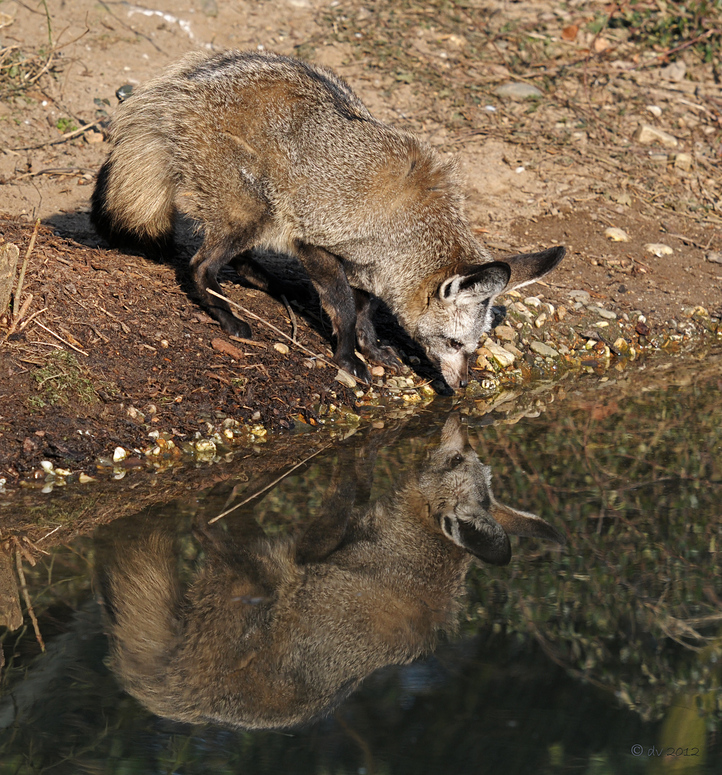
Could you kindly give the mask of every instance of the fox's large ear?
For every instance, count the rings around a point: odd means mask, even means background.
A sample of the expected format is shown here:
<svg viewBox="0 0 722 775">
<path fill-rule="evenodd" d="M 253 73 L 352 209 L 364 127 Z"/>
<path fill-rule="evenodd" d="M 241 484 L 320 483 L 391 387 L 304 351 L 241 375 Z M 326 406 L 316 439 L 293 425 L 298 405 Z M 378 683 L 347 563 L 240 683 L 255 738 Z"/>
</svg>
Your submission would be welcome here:
<svg viewBox="0 0 722 775">
<path fill-rule="evenodd" d="M 540 538 L 560 544 L 566 544 L 566 538 L 560 531 L 544 520 L 536 515 L 514 509 L 498 502 L 493 502 L 490 509 L 492 516 L 505 532 L 511 535 Z"/>
<path fill-rule="evenodd" d="M 511 290 L 532 283 L 552 271 L 562 261 L 567 249 L 563 246 L 557 246 L 540 252 L 515 255 L 503 260 L 510 267 L 510 276 L 506 290 Z"/>
<path fill-rule="evenodd" d="M 511 558 L 511 546 L 505 530 L 493 519 L 483 516 L 470 520 L 459 519 L 455 514 L 441 516 L 440 525 L 443 533 L 456 544 L 482 561 L 495 565 L 505 565 L 509 563 Z"/>
<path fill-rule="evenodd" d="M 495 296 L 502 292 L 509 282 L 511 275 L 511 270 L 507 263 L 499 262 L 491 262 L 483 265 L 470 265 L 466 273 L 453 275 L 440 284 L 437 293 L 439 299 L 446 304 L 464 305 L 480 302 Z"/>
</svg>

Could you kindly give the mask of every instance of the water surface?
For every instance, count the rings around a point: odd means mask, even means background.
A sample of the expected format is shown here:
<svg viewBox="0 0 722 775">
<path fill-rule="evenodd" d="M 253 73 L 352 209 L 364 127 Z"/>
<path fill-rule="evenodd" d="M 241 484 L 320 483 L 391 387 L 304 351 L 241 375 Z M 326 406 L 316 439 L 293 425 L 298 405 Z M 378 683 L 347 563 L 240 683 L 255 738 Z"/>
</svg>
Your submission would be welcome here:
<svg viewBox="0 0 722 775">
<path fill-rule="evenodd" d="M 684 370 L 674 367 L 586 384 L 571 382 L 524 404 L 502 403 L 491 413 L 476 417 L 473 405 L 440 407 L 410 420 L 362 432 L 318 456 L 258 497 L 242 503 L 269 482 L 225 481 L 190 497 L 125 516 L 70 545 L 56 547 L 33 568 L 24 563 L 29 595 L 47 651 L 42 655 L 27 612 L 22 629 L 2 635 L 6 660 L 0 700 L 0 773 L 62 772 L 157 773 L 480 773 L 717 773 L 722 768 L 722 583 L 720 576 L 722 445 L 719 362 L 711 356 Z M 509 558 L 497 521 L 511 534 Z M 555 530 L 566 536 L 566 546 L 555 543 Z M 211 518 L 237 507 L 210 526 Z"/>
</svg>

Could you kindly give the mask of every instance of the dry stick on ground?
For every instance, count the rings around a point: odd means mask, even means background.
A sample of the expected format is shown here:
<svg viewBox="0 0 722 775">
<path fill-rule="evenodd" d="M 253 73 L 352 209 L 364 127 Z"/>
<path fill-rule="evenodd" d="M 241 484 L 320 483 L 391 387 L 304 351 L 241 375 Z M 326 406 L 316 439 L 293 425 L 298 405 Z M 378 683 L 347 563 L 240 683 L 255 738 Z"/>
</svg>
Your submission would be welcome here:
<svg viewBox="0 0 722 775">
<path fill-rule="evenodd" d="M 87 357 L 89 357 L 88 353 L 74 345 L 50 329 L 38 321 L 36 321 L 36 325 L 37 325 L 50 334 L 66 345 L 70 347 L 77 352 L 82 354 Z"/>
<path fill-rule="evenodd" d="M 49 146 L 59 145 L 84 133 L 100 125 L 100 124 L 107 119 L 102 118 L 70 132 L 63 134 L 60 139 L 22 147 L 7 149 L 14 152 L 37 149 Z"/>
<path fill-rule="evenodd" d="M 13 310 L 13 316 L 15 320 L 17 318 L 20 306 L 20 298 L 25 275 L 29 259 L 35 245 L 40 225 L 40 219 L 36 219 L 34 228 L 22 265 L 14 297 Z"/>
<path fill-rule="evenodd" d="M 286 297 L 282 293 L 281 298 L 288 312 L 292 327 L 292 331 L 291 335 L 292 341 L 296 342 L 297 330 L 297 321 L 294 313 Z"/>
<path fill-rule="evenodd" d="M 262 323 L 275 332 L 289 341 L 304 352 L 333 368 L 338 368 L 338 366 L 310 350 L 293 339 L 269 322 L 241 305 L 209 288 L 205 289 L 212 295 L 224 300 L 244 313 L 254 319 Z M 362 381 L 357 378 L 353 377 L 358 384 Z"/>
</svg>

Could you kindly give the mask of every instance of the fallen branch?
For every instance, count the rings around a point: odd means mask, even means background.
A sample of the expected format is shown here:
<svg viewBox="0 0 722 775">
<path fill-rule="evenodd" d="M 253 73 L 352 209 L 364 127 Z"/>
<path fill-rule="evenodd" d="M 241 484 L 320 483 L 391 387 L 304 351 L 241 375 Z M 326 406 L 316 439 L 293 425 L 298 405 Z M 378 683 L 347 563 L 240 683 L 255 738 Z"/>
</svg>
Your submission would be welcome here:
<svg viewBox="0 0 722 775">
<path fill-rule="evenodd" d="M 294 343 L 296 343 L 297 327 L 297 322 L 296 317 L 285 295 L 281 295 L 281 298 L 287 310 L 291 322 L 292 328 L 291 338 Z"/>
<path fill-rule="evenodd" d="M 36 325 L 37 325 L 50 334 L 74 350 L 82 354 L 87 357 L 89 357 L 89 353 L 88 353 L 74 345 L 50 329 L 38 321 L 36 321 Z"/>
<path fill-rule="evenodd" d="M 45 652 L 45 645 L 39 629 L 39 625 L 32 606 L 22 565 L 21 551 L 19 547 L 16 550 L 16 565 L 21 587 L 21 591 L 25 602 L 27 611 L 32 623 L 37 640 L 42 652 Z"/>
<path fill-rule="evenodd" d="M 276 327 L 268 321 L 239 304 L 209 288 L 205 289 L 212 295 L 227 302 L 241 311 L 246 315 L 262 323 L 275 332 L 289 341 L 304 352 L 333 368 L 338 368 L 338 366 L 302 345 Z M 354 376 L 357 383 L 361 383 L 361 380 Z"/>
<path fill-rule="evenodd" d="M 14 296 L 13 309 L 13 317 L 17 318 L 20 306 L 20 298 L 25 275 L 29 259 L 35 245 L 40 225 L 40 219 L 37 219 L 35 223 L 34 229 L 23 261 Z"/>
<path fill-rule="evenodd" d="M 107 119 L 104 117 L 70 132 L 63 134 L 60 139 L 22 147 L 6 149 L 14 152 L 21 151 L 32 150 L 50 146 L 58 145 L 64 143 L 69 140 L 79 136 L 88 131 L 100 125 L 100 124 Z"/>
</svg>

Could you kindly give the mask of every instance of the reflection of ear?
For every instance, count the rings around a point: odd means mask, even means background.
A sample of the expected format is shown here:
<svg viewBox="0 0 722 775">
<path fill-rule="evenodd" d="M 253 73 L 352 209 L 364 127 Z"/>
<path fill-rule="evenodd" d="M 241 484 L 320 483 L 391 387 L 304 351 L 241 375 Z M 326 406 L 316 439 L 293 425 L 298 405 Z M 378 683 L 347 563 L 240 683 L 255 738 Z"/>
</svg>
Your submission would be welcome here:
<svg viewBox="0 0 722 775">
<path fill-rule="evenodd" d="M 566 538 L 563 534 L 543 519 L 535 515 L 513 509 L 498 502 L 492 504 L 490 511 L 493 517 L 507 534 L 528 537 L 534 537 L 552 541 L 559 544 L 566 544 Z"/>
<path fill-rule="evenodd" d="M 469 266 L 466 274 L 456 274 L 441 283 L 436 293 L 441 301 L 447 304 L 463 305 L 480 302 L 495 296 L 503 291 L 510 279 L 511 271 L 507 263 L 497 262 L 492 262 L 487 264 Z"/>
<path fill-rule="evenodd" d="M 442 530 L 447 537 L 459 546 L 483 561 L 495 565 L 505 565 L 509 563 L 511 558 L 511 546 L 507 535 L 503 528 L 492 519 L 481 517 L 474 520 L 461 520 L 454 515 L 444 515 L 440 522 Z"/>
</svg>

